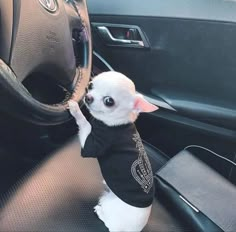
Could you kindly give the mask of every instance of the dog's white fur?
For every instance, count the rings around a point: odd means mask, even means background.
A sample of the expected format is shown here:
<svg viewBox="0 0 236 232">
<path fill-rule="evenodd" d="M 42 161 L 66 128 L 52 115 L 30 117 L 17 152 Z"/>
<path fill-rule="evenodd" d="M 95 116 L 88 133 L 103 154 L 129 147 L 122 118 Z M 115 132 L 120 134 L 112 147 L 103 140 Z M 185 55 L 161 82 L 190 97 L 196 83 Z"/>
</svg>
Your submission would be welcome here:
<svg viewBox="0 0 236 232">
<path fill-rule="evenodd" d="M 140 112 L 150 112 L 158 109 L 158 108 L 145 101 L 142 96 L 136 93 L 134 83 L 124 75 L 117 72 L 112 71 L 108 72 L 105 72 L 97 76 L 93 80 L 93 89 L 89 90 L 89 94 L 95 99 L 91 105 L 86 105 L 93 117 L 103 122 L 109 126 L 114 126 L 126 124 L 130 122 L 134 122 L 137 118 Z M 94 207 L 94 210 L 98 216 L 105 224 L 109 231 L 137 232 L 142 230 L 147 223 L 151 210 L 151 206 L 144 208 L 140 208 L 129 205 L 120 199 L 106 186 L 107 191 L 102 195 L 97 206 Z M 82 148 L 84 147 L 87 136 L 90 134 L 92 129 L 90 124 L 83 115 L 77 103 L 73 101 L 69 101 L 69 110 L 74 117 L 79 128 L 79 138 Z M 115 101 L 114 107 L 106 107 L 103 102 L 104 96 L 111 96 Z"/>
</svg>

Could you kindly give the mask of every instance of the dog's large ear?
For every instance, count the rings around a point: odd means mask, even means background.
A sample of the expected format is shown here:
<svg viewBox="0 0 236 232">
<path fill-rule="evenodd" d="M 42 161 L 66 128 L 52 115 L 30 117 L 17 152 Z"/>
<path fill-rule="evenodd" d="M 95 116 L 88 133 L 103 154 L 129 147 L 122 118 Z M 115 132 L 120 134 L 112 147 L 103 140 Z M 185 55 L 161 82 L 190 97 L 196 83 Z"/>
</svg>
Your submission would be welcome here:
<svg viewBox="0 0 236 232">
<path fill-rule="evenodd" d="M 141 94 L 136 94 L 134 104 L 134 110 L 138 112 L 151 112 L 155 111 L 159 109 L 158 107 L 150 103 L 146 100 L 144 98 Z"/>
</svg>

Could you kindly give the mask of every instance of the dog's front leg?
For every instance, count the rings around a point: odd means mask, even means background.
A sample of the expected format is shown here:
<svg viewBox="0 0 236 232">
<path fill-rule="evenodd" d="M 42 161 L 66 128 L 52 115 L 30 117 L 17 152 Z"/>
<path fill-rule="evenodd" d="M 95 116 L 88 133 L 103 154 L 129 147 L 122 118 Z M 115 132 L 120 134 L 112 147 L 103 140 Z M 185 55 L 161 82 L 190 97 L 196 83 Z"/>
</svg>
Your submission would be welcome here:
<svg viewBox="0 0 236 232">
<path fill-rule="evenodd" d="M 79 128 L 79 137 L 80 143 L 82 148 L 84 148 L 85 143 L 88 136 L 91 132 L 92 127 L 83 114 L 80 109 L 77 102 L 70 100 L 68 103 L 70 112 L 75 119 L 77 124 Z"/>
</svg>

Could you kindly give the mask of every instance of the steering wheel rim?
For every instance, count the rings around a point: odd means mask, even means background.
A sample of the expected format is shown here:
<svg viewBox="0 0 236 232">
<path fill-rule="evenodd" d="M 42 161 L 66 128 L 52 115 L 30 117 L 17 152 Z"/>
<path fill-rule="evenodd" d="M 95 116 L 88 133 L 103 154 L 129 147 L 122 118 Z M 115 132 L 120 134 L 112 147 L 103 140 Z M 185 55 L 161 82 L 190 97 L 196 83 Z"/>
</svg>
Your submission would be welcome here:
<svg viewBox="0 0 236 232">
<path fill-rule="evenodd" d="M 79 102 L 82 98 L 90 78 L 92 57 L 91 31 L 86 2 L 85 0 L 74 1 L 54 0 L 41 0 L 27 1 L 23 0 L 13 1 L 9 1 L 0 0 L 0 9 L 8 14 L 3 14 L 1 19 L 4 23 L 5 27 L 1 28 L 1 32 L 5 32 L 2 41 L 2 47 L 6 49 L 0 49 L 0 85 L 1 95 L 0 102 L 1 104 L 0 109 L 12 115 L 35 124 L 46 125 L 52 125 L 64 123 L 71 118 L 67 108 L 67 100 L 72 99 Z M 52 78 L 70 93 L 68 98 L 57 104 L 50 105 L 42 103 L 32 97 L 21 82 L 31 74 L 39 70 L 41 74 L 50 74 Z M 76 67 L 75 55 L 73 43 L 79 41 L 74 41 L 73 34 L 74 29 L 79 33 L 79 40 L 83 47 L 83 59 L 80 64 Z M 12 7 L 12 14 L 5 10 Z M 11 34 L 10 37 L 11 44 L 9 44 L 9 37 L 6 33 Z M 12 28 L 10 31 L 8 26 L 12 24 Z M 48 22 L 49 25 L 43 25 Z M 26 1 L 30 5 L 28 7 Z"/>
</svg>

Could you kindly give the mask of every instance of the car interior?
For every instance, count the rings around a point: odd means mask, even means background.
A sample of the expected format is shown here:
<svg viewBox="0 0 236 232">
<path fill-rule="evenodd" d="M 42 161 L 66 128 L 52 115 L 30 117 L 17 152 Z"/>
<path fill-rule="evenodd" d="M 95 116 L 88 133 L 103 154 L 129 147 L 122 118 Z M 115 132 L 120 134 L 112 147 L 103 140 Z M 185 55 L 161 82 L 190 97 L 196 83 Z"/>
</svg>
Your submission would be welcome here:
<svg viewBox="0 0 236 232">
<path fill-rule="evenodd" d="M 72 99 L 78 102 L 84 114 L 91 117 L 82 102 L 88 82 L 101 72 L 114 70 L 123 73 L 133 80 L 139 93 L 143 94 L 144 98 L 159 107 L 158 111 L 140 115 L 136 122 L 137 127 L 152 165 L 155 183 L 155 197 L 150 218 L 143 232 L 224 231 L 236 231 L 236 56 L 236 0 L 184 0 L 172 1 L 150 0 L 146 1 L 134 0 L 99 0 L 0 0 L 0 139 L 0 231 L 69 231 L 104 232 L 108 230 L 95 214 L 93 209 L 103 189 L 102 177 L 97 160 L 82 158 L 80 154 L 80 146 L 78 138 L 78 127 L 69 112 L 67 102 Z"/>
</svg>

